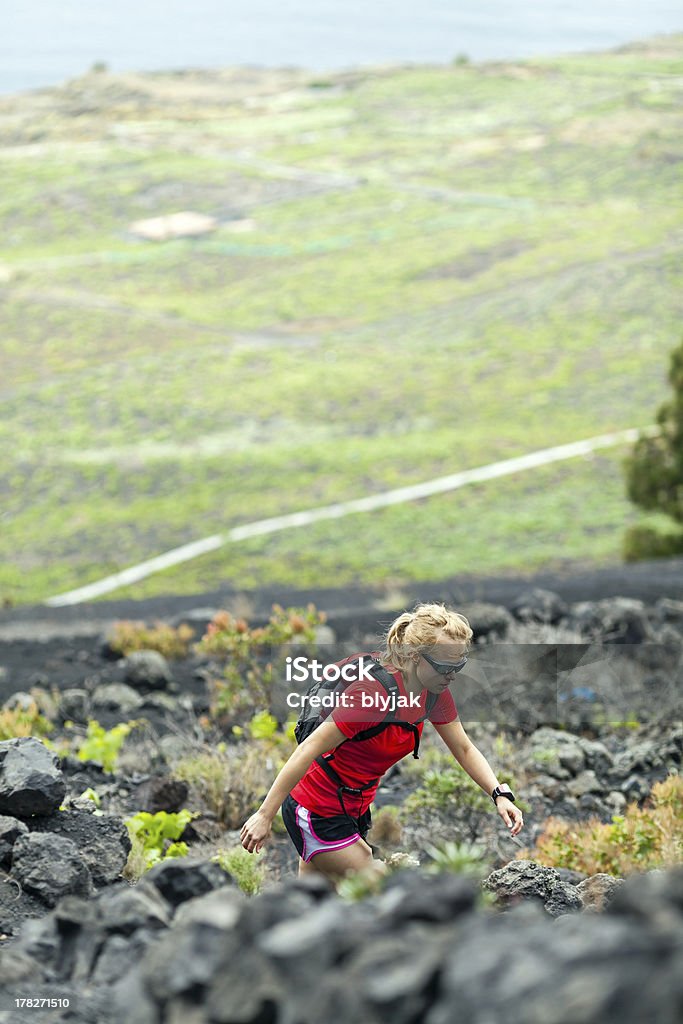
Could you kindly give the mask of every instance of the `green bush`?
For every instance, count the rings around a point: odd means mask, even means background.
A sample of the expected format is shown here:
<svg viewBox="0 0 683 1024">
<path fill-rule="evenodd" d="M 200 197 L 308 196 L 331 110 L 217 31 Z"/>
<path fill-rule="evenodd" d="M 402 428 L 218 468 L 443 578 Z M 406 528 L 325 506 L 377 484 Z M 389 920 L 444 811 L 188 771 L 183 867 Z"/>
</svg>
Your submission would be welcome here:
<svg viewBox="0 0 683 1024">
<path fill-rule="evenodd" d="M 248 853 L 241 845 L 225 850 L 221 850 L 211 859 L 230 875 L 244 892 L 250 895 L 255 895 L 260 891 L 265 877 L 265 864 L 258 859 L 260 855 Z"/>
<path fill-rule="evenodd" d="M 481 878 L 488 874 L 490 869 L 484 848 L 474 843 L 447 841 L 437 845 L 425 845 L 425 851 L 432 860 L 427 868 L 428 873 L 439 873 L 445 871 Z"/>
<path fill-rule="evenodd" d="M 639 558 L 664 557 L 682 553 L 683 533 L 678 527 L 683 523 L 683 342 L 672 351 L 668 377 L 673 391 L 672 397 L 660 406 L 656 415 L 657 431 L 642 433 L 635 443 L 631 455 L 624 460 L 627 491 L 630 500 L 646 511 L 661 513 L 678 528 L 674 533 L 669 529 L 660 531 L 653 527 L 641 526 L 630 529 L 624 540 L 624 557 L 631 562 Z"/>
<path fill-rule="evenodd" d="M 401 810 L 401 816 L 404 820 L 416 812 L 445 810 L 450 807 L 454 809 L 465 806 L 471 810 L 484 812 L 491 809 L 491 802 L 477 784 L 460 768 L 452 763 L 440 768 L 429 768 L 424 773 L 421 785 L 406 799 Z"/>
<path fill-rule="evenodd" d="M 633 526 L 626 531 L 623 541 L 623 557 L 626 562 L 658 558 L 670 558 L 683 554 L 683 531 L 678 533 L 661 531 L 652 527 L 642 526 Z"/>
<path fill-rule="evenodd" d="M 129 864 L 142 865 L 142 871 L 146 871 L 161 860 L 185 856 L 188 851 L 187 843 L 179 841 L 189 821 L 198 815 L 188 810 L 184 809 L 176 813 L 158 812 L 154 814 L 142 811 L 125 820 L 132 846 Z"/>
<path fill-rule="evenodd" d="M 141 723 L 137 720 L 119 724 L 106 731 L 97 720 L 89 720 L 87 727 L 87 736 L 80 741 L 77 751 L 77 758 L 82 761 L 92 761 L 100 765 L 105 772 L 113 773 L 115 770 L 120 750 L 126 738 L 134 728 Z"/>
</svg>

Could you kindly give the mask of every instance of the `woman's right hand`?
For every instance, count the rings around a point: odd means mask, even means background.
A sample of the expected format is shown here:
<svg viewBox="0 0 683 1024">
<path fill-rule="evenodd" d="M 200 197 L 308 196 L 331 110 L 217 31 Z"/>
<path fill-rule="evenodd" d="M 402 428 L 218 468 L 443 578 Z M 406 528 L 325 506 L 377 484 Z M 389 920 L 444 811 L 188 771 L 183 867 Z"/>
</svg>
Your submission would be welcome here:
<svg viewBox="0 0 683 1024">
<path fill-rule="evenodd" d="M 240 839 L 243 847 L 250 853 L 259 852 L 266 841 L 270 838 L 272 827 L 272 818 L 259 809 L 246 821 L 242 827 L 240 834 Z"/>
</svg>

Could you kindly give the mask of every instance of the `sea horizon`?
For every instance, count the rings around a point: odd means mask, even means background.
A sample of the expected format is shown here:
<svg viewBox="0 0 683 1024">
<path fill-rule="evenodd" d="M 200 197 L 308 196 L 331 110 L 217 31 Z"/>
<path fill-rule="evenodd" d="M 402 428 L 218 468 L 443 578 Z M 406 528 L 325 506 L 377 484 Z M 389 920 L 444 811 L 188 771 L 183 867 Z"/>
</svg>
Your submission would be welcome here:
<svg viewBox="0 0 683 1024">
<path fill-rule="evenodd" d="M 0 13 L 0 95 L 56 85 L 84 74 L 98 63 L 114 73 L 255 66 L 263 68 L 294 67 L 315 72 L 406 63 L 441 64 L 464 58 L 476 63 L 608 50 L 683 30 L 683 11 L 669 0 L 654 0 L 645 8 L 634 0 L 526 0 L 520 3 L 487 0 L 427 0 L 376 0 L 370 10 L 359 0 L 292 0 L 285 6 L 265 0 L 196 0 L 190 12 L 183 0 L 148 0 L 143 7 L 132 0 L 119 0 L 115 7 L 92 4 L 92 0 L 28 0 Z"/>
</svg>

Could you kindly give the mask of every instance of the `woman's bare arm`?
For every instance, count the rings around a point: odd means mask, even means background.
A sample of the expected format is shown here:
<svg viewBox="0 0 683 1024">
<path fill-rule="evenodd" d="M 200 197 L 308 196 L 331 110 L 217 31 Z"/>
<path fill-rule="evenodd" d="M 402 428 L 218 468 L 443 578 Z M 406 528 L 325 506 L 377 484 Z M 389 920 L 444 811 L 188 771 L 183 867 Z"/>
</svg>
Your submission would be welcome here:
<svg viewBox="0 0 683 1024">
<path fill-rule="evenodd" d="M 286 796 L 301 779 L 315 759 L 325 752 L 337 747 L 346 737 L 332 720 L 324 721 L 301 745 L 296 748 L 276 777 L 261 806 L 243 825 L 240 836 L 243 847 L 249 852 L 258 852 L 270 834 L 273 820 Z"/>
<path fill-rule="evenodd" d="M 451 723 L 435 724 L 435 728 L 457 761 L 473 780 L 490 796 L 499 782 L 484 754 L 474 745 L 467 735 L 460 721 L 457 719 Z M 510 834 L 515 837 L 523 826 L 522 812 L 515 804 L 501 795 L 496 799 L 496 809 L 505 823 L 511 830 Z"/>
</svg>

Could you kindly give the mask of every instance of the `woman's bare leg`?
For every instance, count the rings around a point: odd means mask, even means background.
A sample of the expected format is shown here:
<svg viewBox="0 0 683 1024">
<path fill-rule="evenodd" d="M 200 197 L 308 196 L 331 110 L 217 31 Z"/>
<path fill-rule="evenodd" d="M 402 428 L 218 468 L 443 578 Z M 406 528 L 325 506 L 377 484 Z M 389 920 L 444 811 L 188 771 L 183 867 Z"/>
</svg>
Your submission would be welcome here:
<svg viewBox="0 0 683 1024">
<path fill-rule="evenodd" d="M 314 866 L 312 862 L 306 862 L 301 858 L 299 858 L 298 874 L 300 877 L 304 875 L 318 874 L 320 873 Z"/>
<path fill-rule="evenodd" d="M 341 850 L 316 853 L 309 862 L 305 862 L 300 859 L 299 866 L 299 875 L 321 873 L 335 882 L 348 873 L 363 871 L 369 869 L 383 875 L 386 869 L 383 862 L 374 859 L 371 848 L 362 838 L 351 845 Z"/>
</svg>

